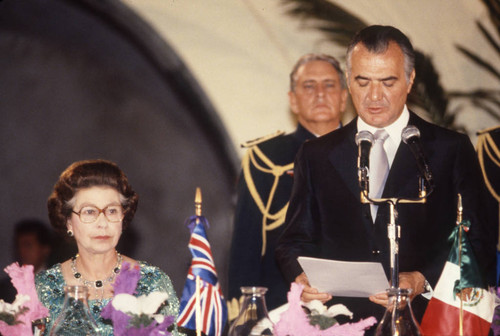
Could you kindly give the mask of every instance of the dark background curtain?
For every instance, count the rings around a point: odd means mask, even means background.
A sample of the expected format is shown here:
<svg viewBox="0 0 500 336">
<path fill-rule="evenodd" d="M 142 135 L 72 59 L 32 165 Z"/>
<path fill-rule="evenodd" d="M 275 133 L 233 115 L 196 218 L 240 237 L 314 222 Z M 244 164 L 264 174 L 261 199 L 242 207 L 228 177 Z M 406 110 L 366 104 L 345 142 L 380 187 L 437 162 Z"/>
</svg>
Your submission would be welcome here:
<svg viewBox="0 0 500 336">
<path fill-rule="evenodd" d="M 203 195 L 203 212 L 212 224 L 208 233 L 222 285 L 225 292 L 233 203 L 233 188 L 238 160 L 227 134 L 214 109 L 186 67 L 172 48 L 133 12 L 117 0 L 2 0 L 0 4 L 0 210 L 1 233 L 0 238 L 0 264 L 2 268 L 11 262 L 13 257 L 12 229 L 15 222 L 27 218 L 40 218 L 47 221 L 46 200 L 60 173 L 72 162 L 83 159 L 100 158 L 114 161 L 126 172 L 133 187 L 140 195 L 139 208 L 131 227 L 125 232 L 120 245 L 121 252 L 137 259 L 147 261 L 162 268 L 172 279 L 180 296 L 191 257 L 188 249 L 189 233 L 183 221 L 194 212 L 195 187 L 201 187 Z M 55 261 L 62 261 L 75 251 L 64 246 L 59 248 Z"/>
</svg>

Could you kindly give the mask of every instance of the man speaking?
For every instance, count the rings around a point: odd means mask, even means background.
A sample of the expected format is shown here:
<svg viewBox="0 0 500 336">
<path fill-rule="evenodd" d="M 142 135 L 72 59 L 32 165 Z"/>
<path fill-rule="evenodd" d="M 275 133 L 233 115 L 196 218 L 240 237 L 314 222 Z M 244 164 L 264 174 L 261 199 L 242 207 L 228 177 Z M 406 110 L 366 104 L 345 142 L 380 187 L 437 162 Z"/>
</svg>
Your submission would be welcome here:
<svg viewBox="0 0 500 336">
<path fill-rule="evenodd" d="M 373 146 L 370 156 L 370 198 L 418 198 L 419 176 L 423 175 L 408 144 L 402 142 L 402 131 L 409 125 L 415 126 L 419 133 L 419 140 L 432 176 L 433 192 L 429 195 L 425 204 L 398 204 L 397 209 L 397 224 L 401 226 L 399 249 L 399 287 L 412 289 L 415 296 L 412 306 L 418 321 L 424 312 L 427 300 L 420 295 L 436 284 L 451 247 L 447 239 L 455 225 L 458 193 L 463 197 L 464 218 L 472 222 L 469 234 L 477 257 L 485 268 L 494 264 L 496 227 L 489 219 L 487 210 L 483 209 L 485 189 L 474 149 L 467 136 L 430 124 L 407 109 L 406 100 L 415 80 L 414 51 L 409 39 L 398 29 L 388 26 L 370 26 L 357 33 L 347 50 L 347 83 L 358 117 L 344 127 L 324 136 L 305 143 L 298 152 L 295 163 L 295 180 L 285 222 L 286 227 L 279 241 L 276 253 L 279 264 L 289 280 L 305 285 L 301 300 L 308 301 L 315 299 L 345 304 L 354 314 L 354 320 L 374 316 L 380 321 L 388 301 L 386 293 L 374 295 L 369 298 L 332 297 L 311 287 L 305 274 L 296 259 L 299 255 L 346 261 L 362 261 L 381 262 L 388 277 L 390 253 L 387 235 L 387 224 L 389 220 L 388 204 L 374 205 L 360 202 L 360 188 L 357 165 L 358 153 L 355 137 L 360 131 L 369 131 L 373 136 Z"/>
</svg>

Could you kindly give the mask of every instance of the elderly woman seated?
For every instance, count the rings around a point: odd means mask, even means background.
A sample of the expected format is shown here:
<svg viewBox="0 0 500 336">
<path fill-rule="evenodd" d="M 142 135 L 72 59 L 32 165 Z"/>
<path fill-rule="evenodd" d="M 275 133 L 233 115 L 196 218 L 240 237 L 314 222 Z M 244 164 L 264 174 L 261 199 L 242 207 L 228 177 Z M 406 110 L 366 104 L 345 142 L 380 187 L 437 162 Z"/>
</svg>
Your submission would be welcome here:
<svg viewBox="0 0 500 336">
<path fill-rule="evenodd" d="M 156 291 L 168 292 L 168 303 L 162 307 L 163 313 L 177 317 L 179 306 L 179 302 L 169 277 L 159 268 L 142 261 L 137 261 L 119 253 L 116 248 L 123 230 L 133 219 L 138 203 L 138 196 L 129 184 L 127 177 L 115 163 L 103 160 L 77 161 L 64 171 L 55 185 L 53 191 L 48 200 L 48 207 L 50 222 L 55 229 L 66 234 L 76 241 L 78 253 L 70 259 L 38 274 L 36 278 L 36 285 L 40 300 L 50 311 L 50 318 L 45 332 L 48 335 L 62 309 L 64 300 L 64 286 L 79 285 L 87 286 L 89 294 L 89 308 L 100 330 L 101 335 L 113 335 L 113 327 L 111 321 L 101 318 L 101 310 L 113 298 L 113 284 L 125 262 L 139 267 L 141 276 L 136 291 L 138 296 Z M 179 334 L 174 325 L 173 335 Z"/>
</svg>

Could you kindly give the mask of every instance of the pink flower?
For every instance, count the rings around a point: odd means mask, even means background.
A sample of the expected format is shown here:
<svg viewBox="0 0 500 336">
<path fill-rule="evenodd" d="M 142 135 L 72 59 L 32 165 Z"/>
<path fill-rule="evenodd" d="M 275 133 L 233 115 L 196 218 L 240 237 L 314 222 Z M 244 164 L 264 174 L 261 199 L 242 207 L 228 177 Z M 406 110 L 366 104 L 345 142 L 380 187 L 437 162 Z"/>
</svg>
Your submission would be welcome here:
<svg viewBox="0 0 500 336">
<path fill-rule="evenodd" d="M 5 272 L 10 276 L 12 282 L 18 293 L 15 301 L 12 306 L 16 306 L 16 301 L 20 308 L 24 307 L 28 309 L 22 313 L 17 315 L 16 323 L 13 325 L 7 325 L 4 321 L 0 321 L 0 331 L 4 336 L 15 335 L 33 335 L 32 328 L 32 321 L 48 316 L 48 309 L 42 305 L 38 298 L 35 286 L 33 267 L 32 265 L 25 265 L 21 266 L 16 262 L 4 268 Z M 22 299 L 26 302 L 19 304 L 18 299 Z M 26 296 L 30 298 L 26 301 Z"/>
<path fill-rule="evenodd" d="M 309 320 L 300 303 L 300 297 L 304 286 L 294 283 L 292 283 L 290 291 L 288 295 L 289 306 L 288 310 L 281 314 L 279 322 L 274 326 L 274 336 L 300 336 L 304 335 L 313 336 L 360 336 L 364 335 L 364 331 L 376 323 L 376 319 L 373 316 L 355 323 L 347 323 L 342 325 L 338 324 L 334 325 L 328 329 L 322 330 L 317 326 L 310 325 Z"/>
</svg>

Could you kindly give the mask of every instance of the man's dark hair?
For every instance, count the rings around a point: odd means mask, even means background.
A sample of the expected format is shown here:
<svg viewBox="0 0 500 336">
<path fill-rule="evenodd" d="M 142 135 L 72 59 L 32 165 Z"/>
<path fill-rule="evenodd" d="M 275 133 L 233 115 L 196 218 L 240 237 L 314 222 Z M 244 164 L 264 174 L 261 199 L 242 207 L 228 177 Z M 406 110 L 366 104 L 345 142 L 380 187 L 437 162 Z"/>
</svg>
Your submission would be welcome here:
<svg viewBox="0 0 500 336">
<path fill-rule="evenodd" d="M 46 224 L 42 221 L 37 219 L 26 219 L 20 221 L 15 224 L 14 232 L 15 242 L 16 246 L 19 237 L 26 234 L 34 234 L 38 242 L 42 245 L 52 245 L 52 235 L 50 230 Z"/>
<path fill-rule="evenodd" d="M 401 49 L 404 55 L 405 74 L 407 81 L 409 80 L 415 64 L 415 55 L 413 47 L 407 36 L 395 27 L 378 25 L 373 25 L 360 30 L 352 39 L 347 50 L 347 70 L 349 75 L 351 72 L 351 58 L 354 47 L 360 43 L 370 52 L 377 54 L 384 53 L 387 49 L 390 42 L 396 42 Z"/>
</svg>

